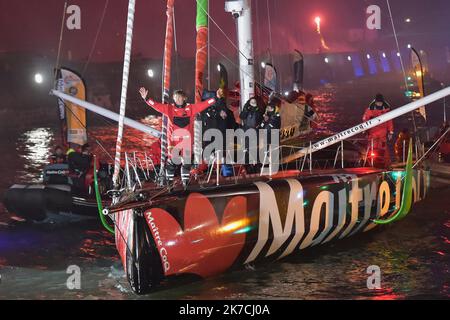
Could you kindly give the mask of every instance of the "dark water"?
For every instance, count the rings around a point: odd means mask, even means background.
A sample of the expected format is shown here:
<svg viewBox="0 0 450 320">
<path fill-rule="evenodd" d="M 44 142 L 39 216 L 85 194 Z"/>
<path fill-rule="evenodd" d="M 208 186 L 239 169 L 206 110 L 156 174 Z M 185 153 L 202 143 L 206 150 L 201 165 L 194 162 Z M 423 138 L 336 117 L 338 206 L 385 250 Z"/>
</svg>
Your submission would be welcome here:
<svg viewBox="0 0 450 320">
<path fill-rule="evenodd" d="M 56 220 L 46 224 L 32 224 L 17 221 L 0 206 L 0 299 L 337 299 L 368 299 L 450 298 L 450 202 L 449 198 L 450 188 L 432 191 L 424 201 L 416 205 L 408 218 L 391 226 L 384 227 L 368 233 L 308 251 L 304 251 L 279 262 L 257 267 L 253 270 L 236 271 L 214 279 L 162 290 L 139 298 L 131 292 L 116 251 L 113 237 L 101 228 L 97 220 L 73 220 L 69 223 Z M 0 134 L 0 150 L 3 162 L 0 166 L 0 193 L 13 183 L 39 181 L 41 168 L 45 165 L 51 148 L 56 140 L 57 130 L 50 128 L 29 128 Z M 330 90 L 318 97 L 323 125 L 336 131 L 359 121 L 364 108 L 349 110 L 350 99 L 354 106 L 363 106 L 367 97 L 351 98 Z M 366 284 L 367 278 L 366 269 L 373 264 L 379 266 L 382 274 L 381 282 L 382 290 L 368 290 Z M 66 271 L 71 264 L 81 267 L 81 290 L 67 290 L 66 282 L 69 276 Z M 93 134 L 104 142 L 108 150 L 113 150 L 115 129 L 105 126 L 93 129 Z M 128 131 L 129 137 L 125 143 L 127 150 L 143 150 L 143 146 L 151 141 L 137 133 Z"/>
</svg>

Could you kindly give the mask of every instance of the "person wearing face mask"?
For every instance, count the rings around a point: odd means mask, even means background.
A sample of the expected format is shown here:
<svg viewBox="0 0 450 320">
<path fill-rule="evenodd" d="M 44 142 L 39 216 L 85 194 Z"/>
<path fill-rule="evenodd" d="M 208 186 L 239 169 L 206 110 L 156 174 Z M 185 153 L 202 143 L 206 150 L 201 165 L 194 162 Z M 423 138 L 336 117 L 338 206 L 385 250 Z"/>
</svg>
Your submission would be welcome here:
<svg viewBox="0 0 450 320">
<path fill-rule="evenodd" d="M 249 130 L 255 130 L 256 137 L 258 137 L 257 129 L 261 123 L 263 119 L 263 114 L 261 110 L 266 109 L 259 106 L 261 105 L 256 97 L 252 97 L 245 103 L 239 117 L 242 121 L 242 128 L 246 133 L 246 135 L 250 133 Z M 255 157 L 255 150 L 249 150 L 252 146 L 252 142 L 246 137 L 245 140 L 237 143 L 242 146 L 245 151 L 245 157 L 244 162 L 248 165 L 246 169 L 248 173 L 253 173 L 256 168 L 257 160 Z M 254 156 L 249 156 L 252 154 Z"/>
<path fill-rule="evenodd" d="M 173 104 L 167 104 L 159 103 L 148 97 L 148 90 L 142 87 L 139 92 L 142 98 L 147 104 L 155 110 L 165 115 L 168 119 L 167 135 L 168 149 L 168 161 L 166 175 L 169 182 L 174 180 L 176 166 L 173 161 L 173 157 L 180 157 L 189 156 L 189 162 L 192 155 L 193 134 L 194 122 L 196 115 L 216 103 L 216 99 L 222 98 L 224 94 L 222 89 L 217 90 L 216 94 L 216 98 L 212 98 L 196 104 L 191 104 L 187 103 L 187 95 L 181 90 L 176 90 L 173 94 Z M 181 175 L 183 183 L 186 185 L 190 177 L 190 165 L 185 162 L 181 168 Z"/>
<path fill-rule="evenodd" d="M 259 126 L 260 129 L 264 129 L 266 132 L 266 139 L 268 145 L 272 144 L 271 143 L 271 130 L 279 130 L 281 127 L 281 118 L 279 113 L 279 109 L 275 102 L 272 102 L 267 106 L 265 114 L 263 116 L 263 120 L 261 124 Z"/>
<path fill-rule="evenodd" d="M 248 130 L 249 129 L 256 129 L 259 125 L 263 119 L 263 115 L 259 106 L 258 101 L 255 97 L 251 97 L 244 106 L 242 111 L 239 116 L 243 123 L 243 127 L 244 131 Z"/>
<path fill-rule="evenodd" d="M 226 133 L 227 130 L 234 130 L 238 128 L 238 126 L 235 120 L 233 112 L 227 107 L 225 100 L 221 99 L 216 106 L 216 128 L 221 132 L 223 139 L 223 150 L 229 150 L 234 146 L 227 146 Z"/>
</svg>

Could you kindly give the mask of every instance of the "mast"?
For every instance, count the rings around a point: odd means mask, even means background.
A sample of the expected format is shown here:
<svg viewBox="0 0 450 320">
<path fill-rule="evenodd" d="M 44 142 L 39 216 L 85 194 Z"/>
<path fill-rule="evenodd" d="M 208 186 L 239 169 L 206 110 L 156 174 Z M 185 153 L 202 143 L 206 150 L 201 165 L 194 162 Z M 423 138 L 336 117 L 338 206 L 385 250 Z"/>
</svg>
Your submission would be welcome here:
<svg viewBox="0 0 450 320">
<path fill-rule="evenodd" d="M 195 103 L 201 102 L 202 95 L 203 91 L 203 81 L 204 71 L 208 57 L 208 41 L 209 43 L 208 34 L 208 11 L 209 5 L 208 0 L 197 0 L 197 5 L 196 28 L 197 33 L 196 44 L 196 56 L 195 79 Z"/>
<path fill-rule="evenodd" d="M 113 182 L 116 187 L 118 185 L 120 168 L 121 150 L 126 106 L 126 100 L 128 85 L 128 81 L 130 64 L 132 43 L 133 34 L 133 30 L 135 7 L 135 0 L 129 0 L 127 20 L 126 38 L 125 45 L 124 61 L 122 83 L 122 87 L 120 105 L 119 123 L 118 130 L 117 140 L 116 144 L 115 165 L 114 169 Z"/>
<path fill-rule="evenodd" d="M 240 79 L 241 101 L 241 108 L 249 99 L 255 95 L 254 78 L 254 62 L 253 49 L 252 26 L 251 0 L 229 0 L 225 2 L 225 11 L 231 13 L 236 20 L 238 39 L 239 57 Z"/>
<path fill-rule="evenodd" d="M 173 20 L 174 14 L 174 4 L 175 0 L 168 0 L 167 5 L 166 16 L 167 14 L 166 33 L 164 51 L 163 77 L 162 96 L 162 103 L 168 103 L 170 98 L 169 95 L 170 91 L 171 71 L 172 51 L 173 47 L 174 31 L 173 24 L 174 18 Z"/>
<path fill-rule="evenodd" d="M 171 65 L 173 44 L 174 34 L 174 4 L 175 0 L 168 0 L 166 13 L 167 17 L 166 28 L 166 33 L 164 51 L 163 74 L 162 99 L 162 103 L 169 103 L 170 96 L 169 98 L 171 75 Z M 161 142 L 161 150 L 160 173 L 160 177 L 164 177 L 165 163 L 167 159 L 167 139 L 168 119 L 164 114 L 162 117 Z"/>
</svg>

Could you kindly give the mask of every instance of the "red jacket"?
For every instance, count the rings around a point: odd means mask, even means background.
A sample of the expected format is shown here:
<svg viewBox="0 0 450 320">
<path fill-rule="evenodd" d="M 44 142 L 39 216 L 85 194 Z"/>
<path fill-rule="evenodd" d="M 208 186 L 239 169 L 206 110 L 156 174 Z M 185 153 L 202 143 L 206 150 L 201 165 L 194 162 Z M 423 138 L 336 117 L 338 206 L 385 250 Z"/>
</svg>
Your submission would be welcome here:
<svg viewBox="0 0 450 320">
<path fill-rule="evenodd" d="M 368 132 L 369 137 L 373 137 L 386 138 L 387 134 L 394 131 L 393 122 L 391 119 L 390 121 L 386 122 L 371 129 Z M 369 107 L 365 112 L 363 116 L 363 120 L 364 122 L 377 117 L 383 114 L 390 112 L 391 110 L 387 108 L 381 109 L 383 110 L 374 109 Z"/>
<path fill-rule="evenodd" d="M 190 145 L 192 146 L 194 137 L 193 136 L 193 132 L 195 116 L 212 105 L 215 104 L 216 100 L 212 98 L 197 104 L 187 104 L 181 108 L 177 107 L 173 104 L 166 104 L 158 103 L 151 99 L 146 100 L 148 105 L 168 118 L 167 136 L 169 152 L 171 147 L 173 147 L 183 141 L 183 137 L 175 134 L 174 131 L 178 129 L 183 129 L 187 130 L 190 136 Z"/>
</svg>

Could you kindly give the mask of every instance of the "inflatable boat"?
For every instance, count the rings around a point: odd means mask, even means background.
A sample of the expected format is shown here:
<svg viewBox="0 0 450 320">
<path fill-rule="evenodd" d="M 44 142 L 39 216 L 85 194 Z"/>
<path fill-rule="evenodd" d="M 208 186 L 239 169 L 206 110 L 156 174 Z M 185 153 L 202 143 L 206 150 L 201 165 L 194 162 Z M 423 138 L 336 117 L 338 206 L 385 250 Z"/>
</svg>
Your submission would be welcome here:
<svg viewBox="0 0 450 320">
<path fill-rule="evenodd" d="M 15 184 L 5 191 L 3 198 L 3 202 L 8 212 L 26 220 L 37 221 L 42 221 L 53 214 L 69 214 L 98 217 L 98 208 L 96 199 L 92 187 L 80 188 L 74 186 L 74 179 L 70 176 L 68 164 L 53 164 L 45 167 L 43 175 L 43 179 L 42 183 L 36 184 Z M 105 165 L 100 167 L 98 174 L 102 185 L 108 185 L 108 167 Z M 103 193 L 103 205 L 109 205 L 110 201 L 107 196 Z"/>
</svg>

